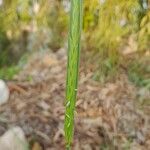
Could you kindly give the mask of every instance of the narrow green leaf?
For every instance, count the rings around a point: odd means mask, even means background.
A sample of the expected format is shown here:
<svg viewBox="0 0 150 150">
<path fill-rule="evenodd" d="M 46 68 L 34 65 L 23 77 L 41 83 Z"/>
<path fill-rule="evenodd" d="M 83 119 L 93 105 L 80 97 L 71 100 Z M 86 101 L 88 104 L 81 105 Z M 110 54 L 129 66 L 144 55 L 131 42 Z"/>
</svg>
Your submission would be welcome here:
<svg viewBox="0 0 150 150">
<path fill-rule="evenodd" d="M 72 142 L 74 129 L 74 116 L 76 97 L 77 94 L 78 78 L 79 62 L 80 46 L 81 33 L 82 21 L 82 0 L 71 0 L 70 22 L 69 34 L 68 41 L 68 53 L 67 72 L 66 91 L 66 99 L 65 103 L 66 107 L 65 120 L 65 133 L 66 145 L 66 149 L 69 150 Z"/>
</svg>

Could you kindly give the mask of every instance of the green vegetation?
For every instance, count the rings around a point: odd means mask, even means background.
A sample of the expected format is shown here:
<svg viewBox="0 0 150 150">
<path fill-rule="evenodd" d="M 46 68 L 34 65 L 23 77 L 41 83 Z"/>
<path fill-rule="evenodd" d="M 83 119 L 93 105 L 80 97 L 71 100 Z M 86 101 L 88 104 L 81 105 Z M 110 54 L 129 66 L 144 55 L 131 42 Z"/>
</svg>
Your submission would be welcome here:
<svg viewBox="0 0 150 150">
<path fill-rule="evenodd" d="M 3 79 L 9 80 L 13 79 L 14 75 L 18 73 L 20 69 L 20 68 L 16 66 L 12 66 L 10 67 L 2 68 L 0 71 L 0 78 Z"/>
<path fill-rule="evenodd" d="M 90 1 L 86 1 L 84 6 L 85 12 L 84 21 L 85 41 L 86 41 L 84 45 L 86 50 L 90 50 L 100 57 L 95 61 L 99 62 L 98 68 L 96 68 L 96 74 L 95 76 L 96 80 L 105 81 L 111 77 L 115 77 L 120 69 L 120 64 L 124 64 L 123 59 L 129 56 L 123 54 L 128 44 L 133 46 L 128 48 L 132 54 L 135 52 L 135 57 L 132 57 L 134 62 L 136 59 L 136 55 L 142 51 L 143 53 L 149 51 L 150 43 L 150 31 L 149 33 L 150 24 L 149 26 L 150 20 L 149 15 L 150 11 L 146 2 L 137 0 L 133 1 L 134 0 L 125 1 L 127 0 L 117 0 L 111 1 L 107 0 L 101 1 L 97 0 L 93 0 L 92 5 Z"/>
<path fill-rule="evenodd" d="M 82 0 L 34 0 L 1 0 L 0 5 L 0 78 L 8 80 L 13 79 L 14 75 L 18 73 L 22 67 L 22 65 L 26 63 L 27 56 L 33 52 L 38 51 L 51 50 L 55 52 L 61 48 L 66 46 L 70 4 L 71 6 L 70 25 L 68 39 L 68 58 L 66 92 L 66 99 L 65 103 L 66 107 L 65 122 L 65 136 L 68 149 L 70 149 L 73 138 L 74 122 L 74 114 L 77 91 L 80 43 L 82 12 Z M 105 84 L 108 81 L 114 81 L 122 73 L 128 76 L 129 80 L 137 86 L 150 90 L 150 0 L 91 0 L 85 0 L 83 4 L 83 9 L 84 13 L 83 18 L 83 34 L 82 43 L 83 54 L 86 61 L 82 63 L 92 63 L 93 79 Z M 100 149 L 108 149 L 108 146 L 104 144 Z M 32 76 L 28 76 L 26 80 L 33 81 Z M 145 99 L 143 103 L 149 104 L 149 100 Z M 128 148 L 130 144 L 130 140 L 129 142 L 126 147 Z"/>
<path fill-rule="evenodd" d="M 144 54 L 149 52 L 150 42 L 150 17 L 149 0 L 120 0 L 115 0 L 111 1 L 107 0 L 92 0 L 92 4 L 89 0 L 84 2 L 84 12 L 83 29 L 84 27 L 83 49 L 85 53 L 91 53 L 88 59 L 94 60 L 96 65 L 94 79 L 104 82 L 116 77 L 121 68 L 120 65 L 124 65 L 124 61 L 129 56 L 124 54 L 127 49 L 130 50 L 130 54 L 134 54 L 135 57 L 132 57 L 132 63 L 128 65 L 133 69 L 132 64 L 134 64 L 134 61 L 138 61 L 136 55 L 142 55 L 144 58 Z M 4 20 L 0 22 L 0 42 L 1 40 L 0 49 L 1 54 L 0 57 L 0 66 L 15 65 L 19 60 L 22 55 L 28 51 L 33 51 L 49 49 L 50 48 L 55 51 L 64 45 L 67 36 L 68 12 L 68 1 L 62 1 L 56 0 L 52 2 L 53 4 L 49 6 L 49 0 L 44 1 L 40 0 L 35 2 L 30 0 L 23 1 L 19 0 L 4 0 L 0 7 L 0 20 Z M 133 81 L 131 76 L 132 72 L 129 78 Z M 143 63 L 141 60 L 141 66 Z"/>
<path fill-rule="evenodd" d="M 145 57 L 144 60 L 141 61 L 143 62 L 137 61 L 132 62 L 132 64 L 130 64 L 128 71 L 129 79 L 138 86 L 148 88 L 146 89 L 150 89 L 150 80 L 149 76 L 150 70 L 150 66 L 148 65 L 147 65 L 149 60 L 148 60 L 149 58 L 146 59 Z"/>
<path fill-rule="evenodd" d="M 79 59 L 80 47 L 80 43 L 82 20 L 82 0 L 72 0 L 71 2 L 70 21 L 70 26 L 68 42 L 68 59 L 67 72 L 66 99 L 65 104 L 66 104 L 65 123 L 65 134 L 67 149 L 71 149 L 71 145 L 73 137 L 74 123 L 74 119 L 75 105 L 77 92 L 78 78 Z"/>
<path fill-rule="evenodd" d="M 0 6 L 0 20 L 2 20 L 0 23 L 0 54 L 1 52 L 0 59 L 0 78 L 7 79 L 12 79 L 15 74 L 18 73 L 19 69 L 18 64 L 24 55 L 33 51 L 43 50 L 51 48 L 55 50 L 59 49 L 63 45 L 65 38 L 64 39 L 65 34 L 64 34 L 67 27 L 67 15 L 64 10 L 60 1 L 55 1 L 54 5 L 50 6 L 49 10 L 49 1 L 42 1 L 42 0 L 34 2 L 30 0 L 23 1 L 19 0 L 4 0 Z M 64 17 L 58 17 L 62 15 Z M 53 23 L 55 19 L 55 24 Z M 57 9 L 59 6 L 59 10 Z"/>
</svg>

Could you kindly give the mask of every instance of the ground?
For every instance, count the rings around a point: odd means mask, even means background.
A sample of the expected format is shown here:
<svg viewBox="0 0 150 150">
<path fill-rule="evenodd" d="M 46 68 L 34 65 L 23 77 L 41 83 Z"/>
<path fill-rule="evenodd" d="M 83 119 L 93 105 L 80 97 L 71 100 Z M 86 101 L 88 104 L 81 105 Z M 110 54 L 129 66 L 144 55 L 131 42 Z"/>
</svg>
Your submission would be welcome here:
<svg viewBox="0 0 150 150">
<path fill-rule="evenodd" d="M 83 64 L 80 68 L 80 78 L 78 92 L 78 99 L 76 104 L 75 121 L 75 133 L 73 146 L 73 150 L 118 150 L 146 150 L 150 149 L 150 106 L 142 103 L 145 99 L 150 99 L 149 91 L 135 87 L 127 78 L 126 74 L 122 74 L 112 83 L 101 84 L 92 79 L 93 73 L 87 66 L 86 72 Z M 1 115 L 0 120 L 0 134 L 2 134 L 9 128 L 13 126 L 19 126 L 23 129 L 30 144 L 31 150 L 64 150 L 65 148 L 63 125 L 64 121 L 65 82 L 66 72 L 66 63 L 67 59 L 65 50 L 61 49 L 60 51 L 54 53 L 52 52 L 39 52 L 30 57 L 29 61 L 23 68 L 21 72 L 15 77 L 13 81 L 9 81 L 7 82 L 11 91 L 9 102 L 1 107 L 0 111 Z"/>
</svg>

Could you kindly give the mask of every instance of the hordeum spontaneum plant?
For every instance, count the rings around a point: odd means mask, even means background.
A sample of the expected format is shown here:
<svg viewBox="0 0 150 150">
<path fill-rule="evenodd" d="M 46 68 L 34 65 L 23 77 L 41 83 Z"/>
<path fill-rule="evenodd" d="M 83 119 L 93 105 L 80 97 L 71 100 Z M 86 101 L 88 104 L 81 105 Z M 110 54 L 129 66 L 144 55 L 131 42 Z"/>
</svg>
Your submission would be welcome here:
<svg viewBox="0 0 150 150">
<path fill-rule="evenodd" d="M 77 92 L 78 80 L 79 61 L 80 51 L 80 41 L 81 37 L 82 19 L 82 5 L 83 1 L 81 0 L 71 0 L 70 21 L 69 33 L 68 42 L 68 51 L 67 56 L 68 54 L 67 71 L 66 90 L 66 97 L 65 104 L 66 108 L 65 117 L 65 126 L 64 124 L 65 135 L 66 145 L 66 149 L 69 150 L 71 149 L 71 144 L 73 139 L 74 129 L 74 119 L 75 105 Z"/>
</svg>

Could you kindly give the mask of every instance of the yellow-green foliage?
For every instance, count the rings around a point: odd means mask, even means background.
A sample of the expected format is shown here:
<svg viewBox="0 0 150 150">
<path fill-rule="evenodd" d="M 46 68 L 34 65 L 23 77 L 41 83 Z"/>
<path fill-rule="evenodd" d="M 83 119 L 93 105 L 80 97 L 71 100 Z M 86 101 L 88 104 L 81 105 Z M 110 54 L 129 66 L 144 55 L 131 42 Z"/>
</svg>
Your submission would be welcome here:
<svg viewBox="0 0 150 150">
<path fill-rule="evenodd" d="M 96 54 L 98 58 L 99 67 L 98 71 L 103 73 L 103 77 L 113 73 L 117 70 L 119 65 L 122 58 L 122 50 L 126 47 L 130 37 L 134 37 L 133 41 L 137 44 L 137 50 L 145 53 L 146 49 L 148 51 L 150 47 L 150 0 L 143 0 L 149 4 L 147 8 L 143 6 L 142 0 L 85 0 L 84 3 L 84 18 L 83 25 L 84 37 L 83 44 L 85 51 L 90 50 Z M 66 33 L 68 25 L 68 12 L 66 12 L 63 6 L 64 2 L 69 3 L 69 0 L 40 0 L 36 1 L 30 0 L 3 0 L 3 5 L 0 6 L 0 50 L 1 54 L 0 59 L 0 64 L 4 64 L 6 63 L 5 59 L 8 54 L 11 54 L 10 51 L 26 49 L 25 44 L 32 50 L 37 50 L 40 43 L 44 44 L 44 46 L 46 42 L 46 47 L 50 47 L 55 50 L 61 47 L 66 39 Z M 33 29 L 34 30 L 38 31 L 33 33 Z M 7 52 L 8 48 L 10 50 Z"/>
<path fill-rule="evenodd" d="M 100 5 L 99 6 L 99 1 L 97 0 L 92 0 L 91 2 L 89 1 L 84 1 L 84 19 L 83 24 L 84 22 L 83 26 L 84 30 L 87 34 L 91 31 L 88 30 L 93 30 L 95 26 L 96 24 L 97 26 L 98 17 L 98 13 Z"/>
<path fill-rule="evenodd" d="M 93 5 L 91 2 L 87 2 L 86 6 L 88 7 L 89 5 L 88 13 L 85 14 L 91 14 L 93 15 L 88 15 L 84 17 L 85 25 L 84 27 L 89 29 L 84 29 L 87 31 L 92 28 L 93 32 L 89 35 L 91 40 L 92 45 L 94 45 L 97 49 L 104 48 L 109 49 L 117 46 L 120 45 L 121 41 L 123 37 L 124 36 L 130 32 L 132 32 L 135 28 L 137 16 L 138 13 L 136 14 L 140 8 L 138 1 L 139 0 L 127 0 L 129 1 L 123 0 L 104 0 L 106 1 L 92 0 L 94 1 Z M 90 19 L 90 24 L 89 22 Z"/>
<path fill-rule="evenodd" d="M 140 24 L 140 28 L 138 36 L 139 49 L 142 50 L 150 50 L 150 10 L 148 10 L 141 20 Z"/>
<path fill-rule="evenodd" d="M 141 4 L 139 0 L 127 0 L 129 1 L 123 0 L 92 0 L 92 2 L 90 1 L 85 1 L 84 10 L 85 10 L 84 15 L 84 22 L 85 40 L 87 44 L 86 47 L 85 45 L 87 51 L 87 49 L 93 50 L 99 52 L 100 56 L 99 58 L 100 64 L 100 72 L 105 76 L 112 73 L 116 71 L 118 64 L 119 66 L 121 55 L 121 49 L 123 49 L 127 44 L 128 38 L 132 35 L 138 35 L 139 32 L 139 50 L 143 46 L 145 47 L 149 42 L 148 38 L 149 38 L 147 29 L 148 31 L 150 26 L 150 24 L 149 26 L 150 21 L 148 21 L 148 11 L 146 15 L 143 12 L 145 11 Z M 144 22 L 142 28 L 139 29 L 139 22 L 141 22 L 141 17 L 143 21 Z"/>
<path fill-rule="evenodd" d="M 10 64 L 9 59 L 9 55 L 11 55 L 11 64 L 14 60 L 18 60 L 16 57 L 18 57 L 28 49 L 33 50 L 37 50 L 41 49 L 41 45 L 38 44 L 40 43 L 44 44 L 47 43 L 42 47 L 52 47 L 53 49 L 57 49 L 61 47 L 64 41 L 66 33 L 67 23 L 67 14 L 66 14 L 61 1 L 57 0 L 54 1 L 50 0 L 42 0 L 36 1 L 28 0 L 22 1 L 24 0 L 4 0 L 0 6 L 0 44 L 0 54 L 1 52 L 0 59 L 0 65 L 9 64 Z M 15 57 L 12 61 L 12 56 L 14 56 Z M 42 38 L 42 37 L 46 37 L 47 38 Z"/>
</svg>

